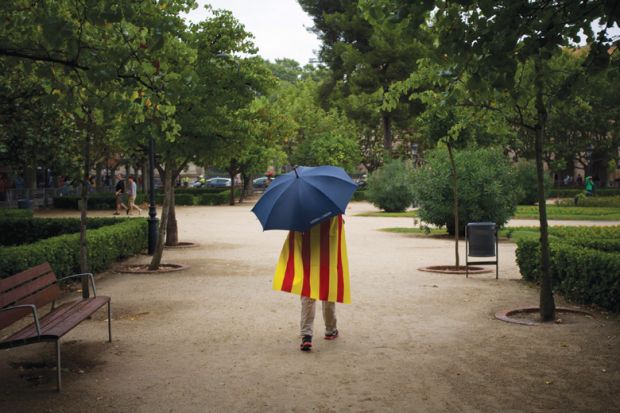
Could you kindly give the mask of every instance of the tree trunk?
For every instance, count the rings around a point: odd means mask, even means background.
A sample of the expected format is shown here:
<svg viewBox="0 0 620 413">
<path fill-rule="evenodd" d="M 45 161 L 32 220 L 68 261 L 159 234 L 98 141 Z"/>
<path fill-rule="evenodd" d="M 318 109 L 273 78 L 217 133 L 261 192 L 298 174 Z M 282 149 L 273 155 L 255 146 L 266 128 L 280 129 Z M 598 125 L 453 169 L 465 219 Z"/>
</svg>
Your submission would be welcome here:
<svg viewBox="0 0 620 413">
<path fill-rule="evenodd" d="M 454 202 L 453 209 L 454 220 L 455 248 L 455 265 L 458 269 L 460 263 L 459 250 L 459 214 L 458 191 L 458 185 L 457 172 L 453 154 L 452 146 L 449 142 L 447 145 L 451 167 L 452 184 L 453 190 L 453 198 Z"/>
<path fill-rule="evenodd" d="M 25 165 L 23 173 L 24 175 L 24 188 L 28 190 L 27 193 L 30 193 L 30 189 L 31 190 L 35 190 L 37 186 L 36 171 L 36 165 L 32 164 L 33 165 Z M 30 162 L 34 163 L 34 159 Z"/>
<path fill-rule="evenodd" d="M 238 203 L 242 203 L 245 198 L 246 197 L 249 190 L 248 186 L 249 188 L 250 177 L 244 173 L 242 173 L 242 189 L 240 195 L 240 197 Z"/>
<path fill-rule="evenodd" d="M 388 156 L 391 156 L 392 150 L 392 141 L 391 120 L 389 115 L 387 112 L 383 112 L 382 115 L 383 126 L 384 136 L 384 150 Z"/>
<path fill-rule="evenodd" d="M 169 209 L 168 216 L 168 221 L 166 235 L 166 246 L 177 246 L 179 242 L 178 239 L 178 227 L 176 218 L 175 197 L 175 191 L 174 186 L 171 189 L 171 196 Z"/>
<path fill-rule="evenodd" d="M 543 321 L 551 321 L 555 319 L 555 306 L 552 288 L 552 283 L 550 269 L 550 256 L 548 234 L 548 226 L 544 188 L 543 143 L 545 135 L 545 129 L 547 118 L 547 113 L 543 97 L 543 72 L 542 64 L 539 56 L 535 61 L 535 76 L 536 106 L 538 121 L 536 126 L 535 145 L 535 149 L 537 176 L 539 213 L 540 229 L 540 246 L 541 256 L 540 269 L 541 275 L 540 306 L 540 316 Z"/>
<path fill-rule="evenodd" d="M 148 269 L 152 271 L 157 270 L 160 265 L 164 248 L 164 243 L 168 221 L 169 210 L 172 192 L 172 183 L 171 185 L 172 177 L 171 168 L 167 165 L 163 177 L 164 191 L 165 195 L 161 213 L 161 217 L 156 247 L 150 264 Z"/>
<path fill-rule="evenodd" d="M 234 180 L 235 170 L 231 169 L 229 169 L 229 176 L 231 180 L 230 192 L 229 199 L 229 205 L 233 206 L 235 205 L 235 201 L 234 192 L 235 184 Z"/>
<path fill-rule="evenodd" d="M 87 224 L 87 213 L 88 191 L 88 180 L 90 168 L 90 136 L 88 132 L 85 135 L 85 140 L 83 150 L 83 169 L 82 174 L 83 176 L 81 192 L 80 235 L 80 249 L 79 254 L 80 272 L 85 273 L 89 272 L 88 259 L 87 236 L 86 238 Z M 88 298 L 89 296 L 88 276 L 82 276 L 81 278 L 82 294 L 83 298 Z"/>
</svg>

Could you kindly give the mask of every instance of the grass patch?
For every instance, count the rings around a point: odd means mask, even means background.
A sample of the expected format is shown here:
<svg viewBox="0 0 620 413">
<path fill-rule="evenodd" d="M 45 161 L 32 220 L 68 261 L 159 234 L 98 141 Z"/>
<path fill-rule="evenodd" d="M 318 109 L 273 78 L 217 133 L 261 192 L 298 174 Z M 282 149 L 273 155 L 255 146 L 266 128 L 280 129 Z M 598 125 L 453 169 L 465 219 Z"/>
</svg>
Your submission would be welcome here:
<svg viewBox="0 0 620 413">
<path fill-rule="evenodd" d="M 596 220 L 620 220 L 620 207 L 582 207 L 576 206 L 572 207 L 564 206 L 547 205 L 547 218 L 551 220 Z M 519 205 L 513 219 L 538 219 L 538 206 L 525 206 Z"/>
<path fill-rule="evenodd" d="M 382 211 L 376 212 L 369 212 L 356 214 L 355 216 L 368 217 L 385 217 L 408 218 L 414 218 L 418 217 L 417 211 L 413 210 L 412 211 L 398 212 L 386 212 Z"/>
<path fill-rule="evenodd" d="M 431 237 L 436 236 L 448 236 L 448 231 L 444 228 L 427 228 L 429 229 L 421 228 L 417 228 L 395 227 L 385 228 L 380 229 L 380 231 L 418 236 L 422 237 L 427 236 Z"/>
</svg>

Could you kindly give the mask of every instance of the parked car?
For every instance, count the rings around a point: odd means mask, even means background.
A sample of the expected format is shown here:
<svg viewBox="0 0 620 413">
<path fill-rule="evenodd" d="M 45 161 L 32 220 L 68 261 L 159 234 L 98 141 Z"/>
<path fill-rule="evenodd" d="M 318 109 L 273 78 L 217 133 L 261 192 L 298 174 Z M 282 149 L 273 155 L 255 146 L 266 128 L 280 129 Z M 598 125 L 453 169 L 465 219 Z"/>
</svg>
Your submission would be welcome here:
<svg viewBox="0 0 620 413">
<path fill-rule="evenodd" d="M 262 189 L 267 187 L 270 182 L 270 178 L 265 176 L 261 177 L 260 177 L 253 180 L 253 187 L 258 189 Z"/>
<path fill-rule="evenodd" d="M 217 177 L 209 179 L 206 182 L 206 186 L 209 187 L 230 187 L 231 185 L 231 179 L 229 178 Z"/>
</svg>

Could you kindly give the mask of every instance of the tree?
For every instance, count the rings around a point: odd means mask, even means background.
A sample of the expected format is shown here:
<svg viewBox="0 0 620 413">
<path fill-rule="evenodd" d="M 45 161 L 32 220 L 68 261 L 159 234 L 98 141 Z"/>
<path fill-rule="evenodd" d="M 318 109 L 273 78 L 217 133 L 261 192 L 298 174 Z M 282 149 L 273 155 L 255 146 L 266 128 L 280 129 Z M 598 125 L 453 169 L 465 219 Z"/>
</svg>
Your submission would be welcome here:
<svg viewBox="0 0 620 413">
<path fill-rule="evenodd" d="M 423 2 L 411 8 L 416 11 L 402 19 L 394 14 L 388 1 L 377 2 L 361 1 L 335 1 L 299 0 L 300 5 L 313 19 L 315 32 L 323 42 L 318 56 L 330 68 L 330 76 L 322 83 L 321 98 L 344 110 L 347 115 L 372 131 L 381 123 L 383 130 L 383 149 L 390 154 L 393 148 L 393 124 L 399 126 L 402 131 L 406 130 L 417 109 L 415 103 L 405 99 L 388 108 L 382 103 L 391 83 L 406 78 L 426 51 L 425 31 L 420 27 L 432 9 L 432 2 Z M 385 22 L 385 24 L 372 24 L 377 21 Z M 377 134 L 370 131 L 372 137 Z"/>
<path fill-rule="evenodd" d="M 367 195 L 370 202 L 387 212 L 401 212 L 413 204 L 414 199 L 413 186 L 413 172 L 411 166 L 399 159 L 394 159 L 387 162 L 368 177 L 368 184 Z"/>
<path fill-rule="evenodd" d="M 496 223 L 499 228 L 508 221 L 515 211 L 520 192 L 515 190 L 517 179 L 516 171 L 500 148 L 474 148 L 462 150 L 455 154 L 455 164 L 460 178 L 458 192 L 459 203 L 458 224 L 454 221 L 454 195 L 452 186 L 448 178 L 452 173 L 452 166 L 447 152 L 443 148 L 427 151 L 424 165 L 416 170 L 412 181 L 415 198 L 419 206 L 418 215 L 425 222 L 439 226 L 446 226 L 453 235 L 456 225 L 463 231 L 467 223 L 487 221 Z"/>
<path fill-rule="evenodd" d="M 19 70 L 40 78 L 43 89 L 65 91 L 66 102 L 74 103 L 65 110 L 77 119 L 76 123 L 84 137 L 84 169 L 88 168 L 91 138 L 100 136 L 92 126 L 101 124 L 97 117 L 101 111 L 97 105 L 88 103 L 91 96 L 101 96 L 97 89 L 106 91 L 115 88 L 117 93 L 124 93 L 127 101 L 132 101 L 141 109 L 133 111 L 135 122 L 151 121 L 158 128 L 154 132 L 163 139 L 173 140 L 179 129 L 170 115 L 174 113 L 173 96 L 165 96 L 165 84 L 177 80 L 179 75 L 172 68 L 183 67 L 189 52 L 178 42 L 180 31 L 185 25 L 178 14 L 194 6 L 194 1 L 170 0 L 163 4 L 152 2 L 119 3 L 110 1 L 84 3 L 60 0 L 53 2 L 39 2 L 32 5 L 21 2 L 3 2 L 0 8 L 3 24 L 0 30 L 0 57 L 8 71 Z M 82 223 L 85 227 L 86 214 L 82 213 Z"/>
<path fill-rule="evenodd" d="M 482 0 L 455 3 L 451 2 L 439 2 L 434 27 L 438 31 L 441 48 L 471 74 L 467 88 L 473 93 L 487 97 L 496 92 L 506 94 L 516 102 L 520 97 L 514 94 L 515 86 L 520 80 L 515 74 L 519 63 L 531 63 L 533 68 L 533 82 L 535 117 L 530 124 L 525 118 L 519 127 L 531 129 L 534 135 L 541 237 L 541 276 L 540 314 L 543 321 L 553 320 L 555 316 L 555 305 L 552 292 L 549 258 L 548 228 L 543 180 L 543 152 L 548 124 L 549 109 L 560 96 L 571 93 L 574 77 L 553 89 L 550 88 L 555 75 L 550 66 L 553 57 L 559 53 L 561 47 L 569 45 L 569 41 L 580 42 L 582 33 L 590 43 L 590 51 L 584 67 L 591 71 L 607 65 L 609 61 L 608 49 L 612 45 L 606 29 L 620 20 L 620 15 L 613 1 L 498 1 L 492 2 Z M 594 30 L 593 23 L 600 19 L 605 26 Z"/>
</svg>

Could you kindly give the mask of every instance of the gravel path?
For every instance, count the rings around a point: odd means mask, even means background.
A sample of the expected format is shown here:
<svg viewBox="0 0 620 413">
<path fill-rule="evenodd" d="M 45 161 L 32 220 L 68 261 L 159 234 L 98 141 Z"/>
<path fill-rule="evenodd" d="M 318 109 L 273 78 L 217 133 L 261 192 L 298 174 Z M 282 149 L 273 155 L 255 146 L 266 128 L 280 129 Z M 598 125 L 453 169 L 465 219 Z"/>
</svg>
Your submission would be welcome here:
<svg viewBox="0 0 620 413">
<path fill-rule="evenodd" d="M 494 273 L 471 276 L 425 273 L 418 267 L 453 263 L 453 242 L 446 240 L 422 238 L 378 231 L 383 227 L 412 226 L 412 219 L 358 217 L 354 214 L 374 208 L 366 203 L 351 203 L 346 222 L 352 289 L 352 304 L 337 306 L 341 337 L 334 341 L 316 340 L 314 349 L 309 355 L 298 350 L 299 297 L 271 290 L 271 277 L 286 234 L 281 231 L 262 232 L 249 203 L 232 207 L 178 207 L 180 240 L 199 242 L 197 248 L 166 250 L 165 262 L 189 264 L 191 268 L 181 272 L 151 275 L 108 272 L 97 276 L 98 293 L 112 296 L 114 343 L 107 344 L 105 311 L 79 326 L 63 339 L 63 393 L 53 392 L 55 372 L 50 368 L 29 368 L 33 362 L 53 365 L 54 345 L 42 344 L 0 351 L 0 412 L 346 412 L 587 412 L 620 411 L 620 320 L 617 315 L 595 313 L 596 320 L 581 316 L 566 317 L 563 323 L 531 327 L 502 323 L 492 317 L 499 309 L 538 303 L 538 290 L 522 282 L 515 261 L 515 244 L 500 242 L 500 278 L 496 282 Z M 125 263 L 148 263 L 148 256 L 137 256 Z M 318 311 L 314 330 L 322 332 L 322 320 Z"/>
</svg>

